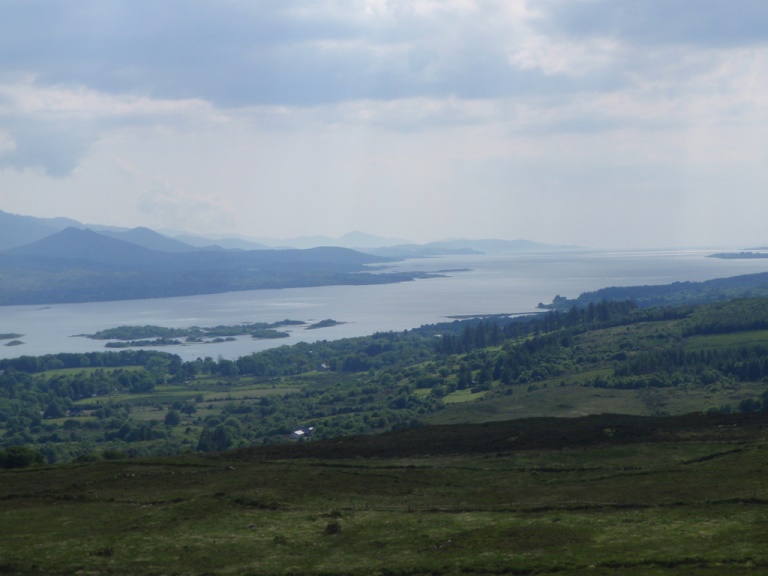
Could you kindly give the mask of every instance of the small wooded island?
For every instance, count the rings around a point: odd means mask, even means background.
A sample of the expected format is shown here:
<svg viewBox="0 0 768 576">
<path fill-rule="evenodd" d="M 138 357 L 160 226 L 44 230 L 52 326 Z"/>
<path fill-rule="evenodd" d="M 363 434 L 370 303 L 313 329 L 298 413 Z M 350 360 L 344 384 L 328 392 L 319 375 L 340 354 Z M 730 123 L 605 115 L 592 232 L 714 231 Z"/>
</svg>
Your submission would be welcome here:
<svg viewBox="0 0 768 576">
<path fill-rule="evenodd" d="M 332 319 L 325 319 L 307 326 L 306 330 L 307 329 L 316 329 L 335 326 L 343 323 L 336 321 Z"/>
<path fill-rule="evenodd" d="M 271 323 L 257 322 L 232 325 L 221 325 L 213 327 L 204 327 L 172 328 L 153 325 L 135 326 L 124 325 L 99 331 L 92 334 L 80 334 L 76 336 L 99 340 L 110 340 L 104 346 L 108 348 L 123 348 L 177 346 L 194 343 L 214 343 L 231 342 L 238 336 L 250 335 L 253 339 L 277 339 L 290 337 L 290 333 L 276 328 L 295 327 L 303 326 L 307 329 L 315 329 L 335 326 L 343 323 L 329 318 L 309 325 L 304 321 L 286 319 Z M 7 335 L 13 337 L 19 335 Z"/>
</svg>

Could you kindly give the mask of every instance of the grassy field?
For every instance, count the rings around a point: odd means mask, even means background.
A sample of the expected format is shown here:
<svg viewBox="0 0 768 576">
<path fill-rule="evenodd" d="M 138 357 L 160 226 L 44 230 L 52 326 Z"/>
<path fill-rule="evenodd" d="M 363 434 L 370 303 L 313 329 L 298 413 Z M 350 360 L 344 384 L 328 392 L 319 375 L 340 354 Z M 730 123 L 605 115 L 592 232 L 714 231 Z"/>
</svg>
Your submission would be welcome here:
<svg viewBox="0 0 768 576">
<path fill-rule="evenodd" d="M 0 473 L 0 574 L 122 574 L 292 574 L 407 575 L 433 574 L 657 574 L 752 574 L 768 572 L 768 488 L 764 476 L 768 458 L 765 416 L 717 416 L 657 419 L 622 417 L 519 421 L 473 426 L 425 428 L 394 434 L 256 449 L 205 457 L 199 455 L 162 459 L 126 460 L 32 468 Z"/>
<path fill-rule="evenodd" d="M 688 338 L 688 346 L 690 350 L 694 350 L 720 348 L 733 346 L 756 345 L 768 345 L 768 331 L 762 330 L 757 330 L 753 331 L 739 332 L 727 334 L 720 334 L 700 336 L 693 336 Z"/>
</svg>

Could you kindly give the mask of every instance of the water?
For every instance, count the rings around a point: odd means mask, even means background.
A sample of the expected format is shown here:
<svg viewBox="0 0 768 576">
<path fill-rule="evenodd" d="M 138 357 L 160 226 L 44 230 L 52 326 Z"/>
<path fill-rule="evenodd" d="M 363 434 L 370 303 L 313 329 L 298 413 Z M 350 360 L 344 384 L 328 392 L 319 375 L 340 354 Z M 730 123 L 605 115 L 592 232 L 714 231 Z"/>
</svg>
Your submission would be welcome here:
<svg viewBox="0 0 768 576">
<path fill-rule="evenodd" d="M 768 260 L 722 260 L 705 257 L 713 251 L 650 251 L 646 252 L 612 252 L 457 256 L 410 260 L 394 265 L 394 269 L 432 272 L 467 268 L 471 271 L 448 272 L 446 277 L 375 286 L 346 286 L 253 291 L 175 298 L 61 305 L 0 307 L 0 333 L 22 333 L 24 345 L 12 347 L 0 345 L 0 358 L 66 352 L 105 351 L 104 342 L 75 336 L 117 326 L 150 324 L 171 327 L 231 325 L 247 322 L 273 322 L 285 319 L 313 322 L 330 318 L 345 324 L 314 330 L 290 327 L 290 338 L 257 341 L 243 335 L 230 343 L 204 344 L 152 348 L 177 354 L 186 360 L 209 356 L 233 359 L 266 348 L 305 341 L 327 340 L 372 334 L 377 331 L 402 330 L 444 321 L 454 315 L 534 312 L 538 302 L 549 303 L 556 294 L 574 298 L 581 293 L 609 286 L 665 284 L 677 281 L 697 281 L 757 272 L 768 271 Z"/>
</svg>

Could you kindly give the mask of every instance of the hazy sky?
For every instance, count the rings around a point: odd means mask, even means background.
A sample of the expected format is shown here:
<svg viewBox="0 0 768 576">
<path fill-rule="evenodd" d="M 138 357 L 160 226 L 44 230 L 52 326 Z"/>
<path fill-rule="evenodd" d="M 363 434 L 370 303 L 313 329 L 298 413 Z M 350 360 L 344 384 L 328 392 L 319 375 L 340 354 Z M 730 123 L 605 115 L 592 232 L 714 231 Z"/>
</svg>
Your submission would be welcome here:
<svg viewBox="0 0 768 576">
<path fill-rule="evenodd" d="M 764 0 L 117 0 L 4 0 L 0 5 L 0 209 L 19 214 L 72 217 L 85 222 L 255 236 L 340 235 L 353 230 L 420 241 L 457 237 L 523 239 L 599 247 L 752 246 L 768 245 L 768 3 Z"/>
</svg>

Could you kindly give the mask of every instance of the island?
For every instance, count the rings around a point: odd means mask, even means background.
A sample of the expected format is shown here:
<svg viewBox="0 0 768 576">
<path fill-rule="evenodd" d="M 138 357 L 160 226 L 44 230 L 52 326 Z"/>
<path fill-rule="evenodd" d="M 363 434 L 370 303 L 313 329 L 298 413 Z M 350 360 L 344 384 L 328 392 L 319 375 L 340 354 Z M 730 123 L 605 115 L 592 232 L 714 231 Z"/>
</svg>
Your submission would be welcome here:
<svg viewBox="0 0 768 576">
<path fill-rule="evenodd" d="M 252 338 L 257 339 L 276 339 L 289 337 L 291 335 L 287 332 L 274 330 L 275 329 L 259 329 L 261 330 L 256 330 L 251 333 Z"/>
<path fill-rule="evenodd" d="M 307 326 L 306 329 L 310 330 L 335 326 L 344 323 L 331 319 L 325 319 Z"/>
<path fill-rule="evenodd" d="M 290 337 L 290 333 L 277 328 L 304 326 L 308 329 L 332 326 L 340 323 L 333 320 L 326 320 L 307 326 L 307 321 L 285 319 L 274 322 L 245 322 L 233 325 L 220 325 L 212 327 L 193 326 L 184 328 L 175 328 L 152 325 L 135 326 L 123 325 L 98 331 L 92 334 L 79 334 L 74 336 L 98 340 L 108 340 L 104 347 L 111 348 L 152 347 L 165 346 L 179 346 L 187 344 L 214 344 L 234 341 L 236 336 L 250 336 L 254 339 L 277 339 Z M 6 335 L 10 337 L 21 335 Z"/>
<path fill-rule="evenodd" d="M 768 252 L 763 252 L 744 251 L 736 253 L 716 253 L 708 256 L 712 258 L 727 259 L 761 259 L 768 258 Z"/>
</svg>

